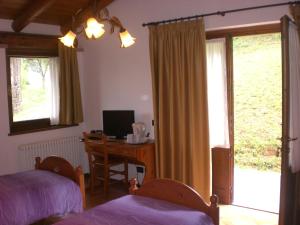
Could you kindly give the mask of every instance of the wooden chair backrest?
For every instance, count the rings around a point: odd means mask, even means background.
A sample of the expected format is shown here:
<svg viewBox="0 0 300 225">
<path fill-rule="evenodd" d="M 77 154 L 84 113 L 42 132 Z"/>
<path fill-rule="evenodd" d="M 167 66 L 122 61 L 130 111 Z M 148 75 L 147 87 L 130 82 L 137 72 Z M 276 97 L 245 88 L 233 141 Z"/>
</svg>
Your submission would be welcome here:
<svg viewBox="0 0 300 225">
<path fill-rule="evenodd" d="M 84 139 L 85 145 L 85 149 L 88 155 L 89 163 L 90 164 L 97 158 L 102 158 L 103 160 L 103 161 L 108 159 L 108 149 L 106 146 L 107 141 L 107 137 L 104 135 L 103 134 L 98 137 L 101 139 L 97 140 L 89 139 L 90 135 L 85 132 L 83 132 Z"/>
</svg>

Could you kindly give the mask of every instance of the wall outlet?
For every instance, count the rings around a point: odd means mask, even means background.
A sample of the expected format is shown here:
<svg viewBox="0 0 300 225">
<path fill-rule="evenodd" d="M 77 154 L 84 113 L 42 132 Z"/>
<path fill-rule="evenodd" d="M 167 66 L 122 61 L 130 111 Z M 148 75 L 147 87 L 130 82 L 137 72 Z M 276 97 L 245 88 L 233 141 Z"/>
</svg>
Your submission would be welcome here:
<svg viewBox="0 0 300 225">
<path fill-rule="evenodd" d="M 144 173 L 144 168 L 140 166 L 136 166 L 137 173 Z"/>
</svg>

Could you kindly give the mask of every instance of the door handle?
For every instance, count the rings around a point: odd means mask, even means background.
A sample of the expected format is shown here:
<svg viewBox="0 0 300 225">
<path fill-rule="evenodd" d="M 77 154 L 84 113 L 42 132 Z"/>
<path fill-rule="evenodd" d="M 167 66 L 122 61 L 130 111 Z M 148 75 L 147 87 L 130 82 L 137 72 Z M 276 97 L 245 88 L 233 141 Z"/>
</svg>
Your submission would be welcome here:
<svg viewBox="0 0 300 225">
<path fill-rule="evenodd" d="M 282 151 L 282 148 L 280 147 L 278 147 L 276 153 L 276 157 L 279 157 Z"/>
<path fill-rule="evenodd" d="M 287 141 L 296 141 L 298 138 L 299 137 L 293 138 L 288 137 Z M 276 140 L 284 141 L 283 140 L 282 136 L 281 138 L 276 138 Z"/>
<path fill-rule="evenodd" d="M 290 138 L 289 136 L 288 141 L 295 141 L 299 138 L 295 137 L 297 138 Z"/>
</svg>

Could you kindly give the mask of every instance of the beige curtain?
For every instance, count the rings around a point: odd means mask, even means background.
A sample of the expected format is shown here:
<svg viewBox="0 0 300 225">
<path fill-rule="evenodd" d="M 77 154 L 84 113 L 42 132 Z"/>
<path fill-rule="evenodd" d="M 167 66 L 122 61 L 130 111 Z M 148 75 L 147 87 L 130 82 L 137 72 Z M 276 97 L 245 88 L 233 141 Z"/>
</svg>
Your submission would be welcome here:
<svg viewBox="0 0 300 225">
<path fill-rule="evenodd" d="M 152 76 L 155 122 L 155 135 L 157 155 L 157 168 L 158 176 L 162 178 L 169 178 L 181 181 L 193 187 L 203 196 L 204 200 L 208 201 L 210 193 L 210 156 L 209 145 L 208 118 L 206 68 L 206 54 L 205 33 L 203 19 L 199 20 L 149 27 L 150 37 L 150 55 Z"/>
<path fill-rule="evenodd" d="M 83 121 L 83 117 L 81 97 L 80 84 L 78 68 L 77 55 L 76 49 L 72 48 L 65 47 L 62 43 L 59 42 L 59 48 L 60 70 L 59 84 L 60 94 L 60 107 L 59 120 L 59 124 L 64 125 L 70 125 L 77 124 Z"/>
<path fill-rule="evenodd" d="M 300 5 L 296 4 L 297 5 L 291 5 L 290 8 L 290 12 L 295 22 L 298 27 L 298 31 L 300 32 L 300 28 L 299 30 L 300 24 Z"/>
<path fill-rule="evenodd" d="M 218 38 L 216 39 L 211 39 L 206 41 L 207 70 L 207 77 L 208 101 L 209 123 L 210 148 L 220 146 L 229 147 L 228 117 L 227 82 L 226 59 L 226 45 L 225 38 Z"/>
</svg>

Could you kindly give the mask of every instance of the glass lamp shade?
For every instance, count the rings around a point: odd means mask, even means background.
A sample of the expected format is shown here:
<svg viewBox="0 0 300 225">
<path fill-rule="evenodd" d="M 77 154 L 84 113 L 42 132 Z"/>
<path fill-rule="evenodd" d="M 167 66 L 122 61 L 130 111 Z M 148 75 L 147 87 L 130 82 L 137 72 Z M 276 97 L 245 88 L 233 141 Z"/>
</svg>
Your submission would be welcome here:
<svg viewBox="0 0 300 225">
<path fill-rule="evenodd" d="M 89 39 L 94 38 L 100 38 L 105 32 L 104 28 L 103 30 L 104 25 L 100 23 L 94 18 L 89 18 L 87 21 L 87 27 L 85 29 L 86 34 Z"/>
<path fill-rule="evenodd" d="M 135 43 L 135 39 L 137 38 L 132 37 L 127 30 L 123 30 L 125 31 L 120 31 L 120 33 L 121 45 L 122 48 L 126 48 L 134 44 Z"/>
<path fill-rule="evenodd" d="M 74 43 L 76 36 L 77 35 L 70 30 L 66 35 L 58 39 L 60 39 L 60 40 L 65 46 L 74 48 Z"/>
</svg>

